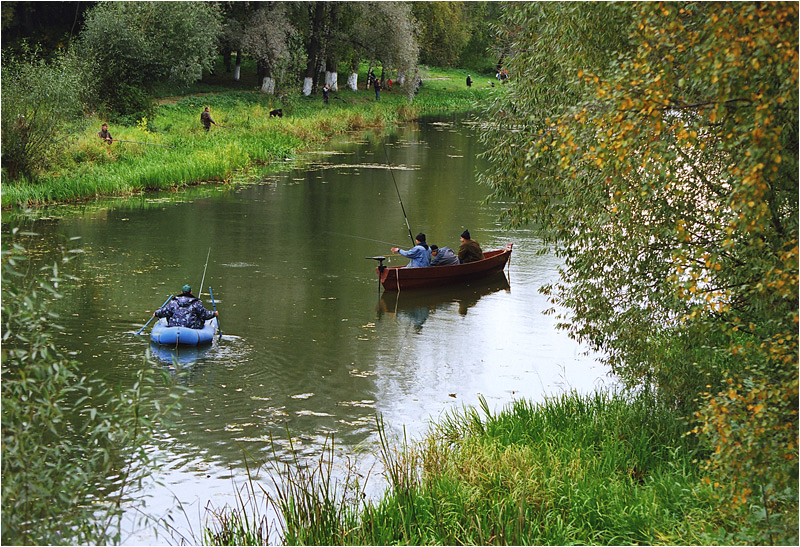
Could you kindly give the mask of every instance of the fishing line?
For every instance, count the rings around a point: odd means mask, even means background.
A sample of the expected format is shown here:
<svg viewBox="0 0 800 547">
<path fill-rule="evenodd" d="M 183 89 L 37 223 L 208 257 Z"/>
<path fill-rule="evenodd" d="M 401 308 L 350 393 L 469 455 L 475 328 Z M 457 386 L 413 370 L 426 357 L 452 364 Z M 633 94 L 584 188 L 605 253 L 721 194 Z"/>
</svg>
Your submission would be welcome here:
<svg viewBox="0 0 800 547">
<path fill-rule="evenodd" d="M 393 247 L 399 247 L 402 246 L 395 243 L 374 239 L 358 236 L 347 234 L 330 231 L 327 231 L 327 233 L 342 236 L 360 239 L 389 245 Z"/>
</svg>

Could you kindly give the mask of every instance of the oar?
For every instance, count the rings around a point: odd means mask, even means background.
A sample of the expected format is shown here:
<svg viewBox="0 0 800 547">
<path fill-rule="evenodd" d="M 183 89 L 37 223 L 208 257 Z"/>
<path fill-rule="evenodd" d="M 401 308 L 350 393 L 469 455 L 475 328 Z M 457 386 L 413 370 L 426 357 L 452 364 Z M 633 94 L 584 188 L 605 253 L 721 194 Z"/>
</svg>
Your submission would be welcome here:
<svg viewBox="0 0 800 547">
<path fill-rule="evenodd" d="M 174 148 L 174 147 L 157 143 L 151 143 L 135 141 L 117 139 L 113 139 L 113 142 L 122 142 L 127 143 L 142 144 L 146 145 L 159 146 L 169 148 Z"/>
<path fill-rule="evenodd" d="M 209 285 L 209 291 L 212 303 L 213 308 L 216 313 L 216 308 L 212 290 L 212 289 Z M 218 317 L 217 318 L 218 324 L 218 328 L 220 339 L 222 335 L 221 330 L 221 329 Z"/>
<path fill-rule="evenodd" d="M 141 333 L 154 318 L 156 316 L 151 316 L 151 317 L 143 326 L 140 330 L 135 333 L 137 335 Z M 174 299 L 174 295 L 170 295 L 170 296 L 159 309 L 163 308 L 165 306 L 170 302 L 173 297 Z"/>
</svg>

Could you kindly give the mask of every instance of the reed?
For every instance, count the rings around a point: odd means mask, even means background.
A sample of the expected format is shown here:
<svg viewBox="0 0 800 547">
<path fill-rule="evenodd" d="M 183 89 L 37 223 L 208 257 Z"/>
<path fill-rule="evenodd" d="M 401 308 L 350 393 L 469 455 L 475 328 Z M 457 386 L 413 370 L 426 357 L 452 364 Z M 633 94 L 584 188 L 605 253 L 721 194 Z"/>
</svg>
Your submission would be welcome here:
<svg viewBox="0 0 800 547">
<path fill-rule="evenodd" d="M 685 435 L 686 423 L 645 392 L 634 397 L 605 393 L 583 396 L 570 393 L 539 404 L 519 401 L 498 413 L 491 413 L 484 399 L 478 408 L 465 408 L 442 418 L 419 444 L 393 446 L 387 439 L 382 421 L 378 421 L 383 466 L 389 487 L 379 500 L 362 500 L 364 484 L 350 486 L 350 478 L 336 484 L 345 488 L 335 488 L 330 466 L 322 459 L 312 472 L 300 466 L 282 483 L 276 483 L 279 494 L 270 500 L 285 519 L 282 540 L 285 544 L 370 545 L 405 544 L 672 544 L 755 543 L 765 524 L 754 517 L 733 523 L 718 518 L 712 488 L 703 484 L 697 462 L 703 454 L 693 438 Z"/>
</svg>

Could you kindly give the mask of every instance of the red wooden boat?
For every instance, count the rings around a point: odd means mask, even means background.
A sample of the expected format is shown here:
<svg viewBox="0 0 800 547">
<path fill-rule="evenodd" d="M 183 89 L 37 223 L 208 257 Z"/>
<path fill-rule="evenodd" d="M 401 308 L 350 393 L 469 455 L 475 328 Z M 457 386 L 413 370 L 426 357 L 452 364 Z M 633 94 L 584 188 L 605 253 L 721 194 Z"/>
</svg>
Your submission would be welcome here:
<svg viewBox="0 0 800 547">
<path fill-rule="evenodd" d="M 484 259 L 478 261 L 462 264 L 416 268 L 394 267 L 382 266 L 383 257 L 369 257 L 381 261 L 381 265 L 375 268 L 381 283 L 385 291 L 397 291 L 440 286 L 459 283 L 484 277 L 494 273 L 502 271 L 510 257 L 512 251 L 513 243 L 508 243 L 504 249 L 484 252 Z"/>
</svg>

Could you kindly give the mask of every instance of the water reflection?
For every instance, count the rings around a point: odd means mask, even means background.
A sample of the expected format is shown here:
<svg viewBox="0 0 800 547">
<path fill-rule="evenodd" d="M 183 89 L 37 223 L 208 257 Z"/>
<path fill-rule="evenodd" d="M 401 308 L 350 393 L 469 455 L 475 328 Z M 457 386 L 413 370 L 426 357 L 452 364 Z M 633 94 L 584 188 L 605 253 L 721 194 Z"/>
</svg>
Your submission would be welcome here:
<svg viewBox="0 0 800 547">
<path fill-rule="evenodd" d="M 231 492 L 231 476 L 243 476 L 243 456 L 284 461 L 319 455 L 330 436 L 347 457 L 375 447 L 376 413 L 398 434 L 423 432 L 432 418 L 485 397 L 494 408 L 521 396 L 536 401 L 565 389 L 590 390 L 605 371 L 576 343 L 555 328 L 556 317 L 540 313 L 552 306 L 538 288 L 557 279 L 558 259 L 541 251 L 536 234 L 528 230 L 508 231 L 497 219 L 502 205 L 485 205 L 486 189 L 475 182 L 475 172 L 482 170 L 481 145 L 470 130 L 449 122 L 445 125 L 410 125 L 385 141 L 370 138 L 334 143 L 330 162 L 275 175 L 267 184 L 191 189 L 172 201 L 153 195 L 118 201 L 104 208 L 84 204 L 21 222 L 21 227 L 42 234 L 28 241 L 32 263 L 52 263 L 62 238 L 79 237 L 84 254 L 64 268 L 82 281 L 64 288 L 64 297 L 55 304 L 65 330 L 58 343 L 85 368 L 113 385 L 132 386 L 149 350 L 160 366 L 194 390 L 183 402 L 176 426 L 160 433 L 176 443 L 160 445 L 167 466 L 158 478 L 165 485 L 148 500 L 147 510 L 160 515 L 172 510 L 173 497 L 203 508 L 207 500 Z M 484 248 L 493 249 L 514 241 L 514 253 L 507 273 L 463 286 L 379 295 L 373 262 L 363 257 L 389 253 L 389 241 L 408 242 L 407 228 L 386 163 L 386 148 L 411 226 L 439 244 L 456 245 L 462 229 L 468 226 Z M 188 281 L 202 280 L 208 247 L 212 246 L 205 286 L 212 285 L 224 335 L 209 347 L 166 354 L 162 348 L 151 349 L 147 335 L 132 336 L 169 294 Z M 147 545 L 160 541 L 144 534 L 139 541 Z"/>
<path fill-rule="evenodd" d="M 414 327 L 415 332 L 420 333 L 426 320 L 438 310 L 447 310 L 457 307 L 459 315 L 465 316 L 470 308 L 476 305 L 483 296 L 504 290 L 510 292 L 510 285 L 504 272 L 499 272 L 487 278 L 467 283 L 450 286 L 410 291 L 386 291 L 381 294 L 377 310 L 378 319 L 408 320 Z"/>
</svg>

